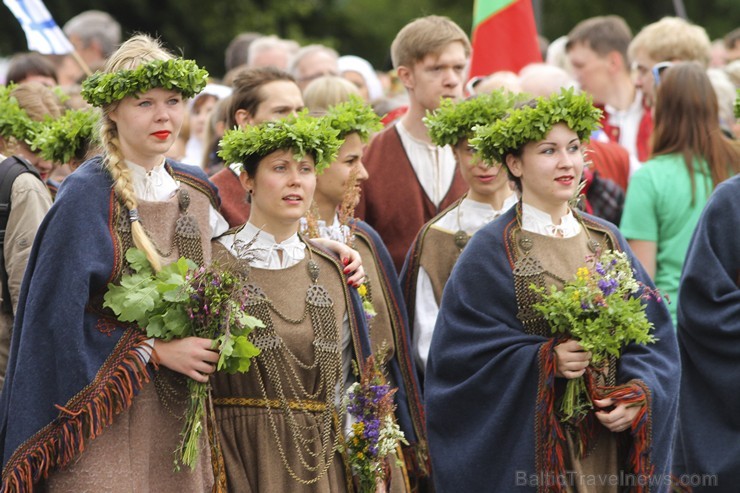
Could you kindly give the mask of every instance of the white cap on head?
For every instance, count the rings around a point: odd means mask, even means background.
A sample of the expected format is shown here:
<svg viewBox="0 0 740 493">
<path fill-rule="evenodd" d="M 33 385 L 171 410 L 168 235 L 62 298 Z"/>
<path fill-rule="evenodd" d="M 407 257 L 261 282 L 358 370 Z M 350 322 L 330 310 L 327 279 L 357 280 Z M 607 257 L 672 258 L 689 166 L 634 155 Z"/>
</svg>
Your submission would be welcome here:
<svg viewBox="0 0 740 493">
<path fill-rule="evenodd" d="M 204 95 L 210 95 L 214 96 L 218 99 L 222 99 L 230 96 L 232 92 L 232 88 L 221 84 L 209 83 L 205 87 L 199 94 L 193 97 L 190 101 L 189 106 L 191 107 L 198 98 Z"/>
<path fill-rule="evenodd" d="M 343 56 L 338 59 L 338 69 L 340 75 L 348 71 L 358 72 L 363 78 L 367 87 L 369 100 L 373 101 L 383 96 L 383 91 L 381 82 L 371 64 L 366 60 L 360 57 L 352 55 Z"/>
</svg>

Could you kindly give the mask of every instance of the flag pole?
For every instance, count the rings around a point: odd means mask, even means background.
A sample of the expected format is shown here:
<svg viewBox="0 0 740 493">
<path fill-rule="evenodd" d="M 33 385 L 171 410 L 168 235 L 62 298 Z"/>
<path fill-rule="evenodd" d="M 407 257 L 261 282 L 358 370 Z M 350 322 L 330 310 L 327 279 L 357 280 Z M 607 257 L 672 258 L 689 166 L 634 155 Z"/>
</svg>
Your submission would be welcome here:
<svg viewBox="0 0 740 493">
<path fill-rule="evenodd" d="M 88 77 L 92 75 L 92 72 L 90 68 L 86 62 L 82 58 L 76 49 L 70 52 L 74 59 L 80 67 Z"/>
<path fill-rule="evenodd" d="M 687 20 L 688 19 L 686 9 L 683 0 L 673 0 L 674 10 L 675 8 L 676 14 L 677 16 L 685 20 Z"/>
</svg>

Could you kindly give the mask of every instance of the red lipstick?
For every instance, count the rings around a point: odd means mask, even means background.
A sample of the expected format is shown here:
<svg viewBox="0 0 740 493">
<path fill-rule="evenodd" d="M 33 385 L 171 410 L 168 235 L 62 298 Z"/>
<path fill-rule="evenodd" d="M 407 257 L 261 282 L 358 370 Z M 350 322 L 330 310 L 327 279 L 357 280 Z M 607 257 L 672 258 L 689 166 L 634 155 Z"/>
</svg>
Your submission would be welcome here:
<svg viewBox="0 0 740 493">
<path fill-rule="evenodd" d="M 169 131 L 164 130 L 162 131 L 153 132 L 151 135 L 160 140 L 165 140 L 170 136 L 171 132 Z"/>
</svg>

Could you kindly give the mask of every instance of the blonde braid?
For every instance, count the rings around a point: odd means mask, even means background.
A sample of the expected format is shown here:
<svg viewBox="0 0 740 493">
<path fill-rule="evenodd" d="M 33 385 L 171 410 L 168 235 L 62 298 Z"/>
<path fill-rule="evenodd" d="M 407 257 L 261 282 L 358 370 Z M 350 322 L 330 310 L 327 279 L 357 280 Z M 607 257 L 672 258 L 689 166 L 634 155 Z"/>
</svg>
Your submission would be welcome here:
<svg viewBox="0 0 740 493">
<path fill-rule="evenodd" d="M 131 232 L 134 245 L 145 253 L 154 271 L 158 272 L 161 268 L 161 258 L 150 238 L 145 232 L 136 212 L 138 204 L 133 188 L 130 171 L 125 164 L 123 157 L 119 149 L 116 126 L 105 114 L 103 118 L 100 134 L 103 148 L 105 152 L 104 162 L 114 182 L 114 191 L 129 211 L 134 211 L 134 215 L 130 215 L 131 221 Z"/>
<path fill-rule="evenodd" d="M 152 267 L 156 272 L 161 269 L 162 260 L 153 243 L 144 230 L 139 220 L 137 208 L 138 204 L 134 191 L 130 172 L 124 161 L 124 157 L 120 149 L 116 124 L 111 120 L 110 115 L 116 109 L 119 102 L 113 102 L 103 107 L 103 116 L 101 122 L 100 135 L 102 147 L 104 154 L 104 162 L 114 182 L 114 190 L 116 194 L 128 210 L 131 223 L 131 232 L 134 245 L 145 253 Z M 119 48 L 107 61 L 103 72 L 108 73 L 126 69 L 135 69 L 138 65 L 154 60 L 168 60 L 173 58 L 172 54 L 163 49 L 159 41 L 143 34 L 133 36 L 123 43 Z"/>
</svg>

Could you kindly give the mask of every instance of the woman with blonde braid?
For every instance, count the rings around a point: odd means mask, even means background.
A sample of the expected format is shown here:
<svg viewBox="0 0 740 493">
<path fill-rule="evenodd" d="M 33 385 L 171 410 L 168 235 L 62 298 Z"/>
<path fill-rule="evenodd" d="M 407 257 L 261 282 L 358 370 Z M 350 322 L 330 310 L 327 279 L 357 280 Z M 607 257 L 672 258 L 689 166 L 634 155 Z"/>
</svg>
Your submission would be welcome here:
<svg viewBox="0 0 740 493">
<path fill-rule="evenodd" d="M 102 304 L 108 283 L 115 282 L 130 268 L 124 254 L 131 246 L 143 250 L 155 270 L 182 255 L 204 264 L 210 260 L 210 241 L 228 227 L 217 211 L 218 195 L 202 170 L 165 159 L 164 155 L 175 140 L 187 109 L 185 100 L 203 89 L 208 74 L 191 60 L 176 59 L 151 38 L 139 34 L 126 42 L 112 55 L 104 71 L 84 81 L 83 97 L 103 111 L 100 135 L 104 155 L 91 158 L 62 183 L 56 201 L 39 230 L 21 291 L 5 386 L 0 401 L 0 453 L 3 465 L 1 491 L 30 491 L 41 481 L 49 491 L 152 491 L 205 492 L 215 484 L 204 437 L 199 462 L 192 470 L 173 471 L 173 452 L 178 444 L 187 378 L 206 382 L 218 358 L 208 339 L 191 337 L 167 342 L 147 338 L 141 327 L 120 323 Z"/>
</svg>

